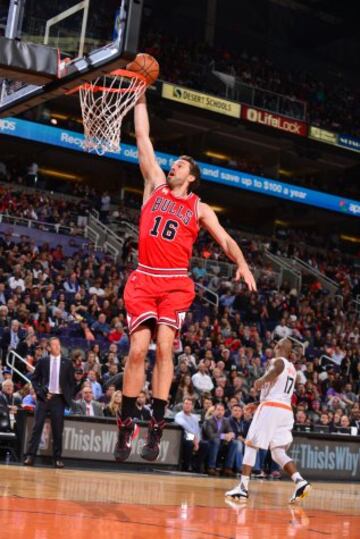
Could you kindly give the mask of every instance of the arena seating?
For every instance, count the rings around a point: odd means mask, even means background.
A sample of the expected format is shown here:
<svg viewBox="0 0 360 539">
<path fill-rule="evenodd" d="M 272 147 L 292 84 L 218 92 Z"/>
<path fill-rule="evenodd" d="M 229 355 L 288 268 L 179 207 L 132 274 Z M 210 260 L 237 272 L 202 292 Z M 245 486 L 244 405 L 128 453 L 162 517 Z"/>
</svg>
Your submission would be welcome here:
<svg viewBox="0 0 360 539">
<path fill-rule="evenodd" d="M 316 256 L 306 244 L 306 235 L 301 240 L 291 230 L 286 238 L 273 239 L 267 246 L 275 252 L 291 256 L 294 251 L 340 283 L 337 297 L 331 296 L 316 282 L 304 282 L 302 289 L 297 291 L 284 284 L 279 290 L 271 279 L 260 278 L 258 294 L 253 293 L 221 276 L 210 275 L 194 264 L 193 277 L 201 285 L 215 288 L 219 298 L 218 310 L 203 298 L 198 297 L 186 319 L 175 349 L 175 373 L 168 410 L 168 419 L 174 417 L 184 396 L 191 396 L 196 412 L 205 416 L 203 407 L 204 397 L 194 386 L 190 379 L 204 362 L 214 385 L 210 398 L 224 401 L 230 413 L 230 399 L 235 398 L 242 406 L 254 400 L 253 380 L 263 373 L 277 335 L 290 335 L 307 344 L 304 354 L 297 352 L 296 368 L 299 375 L 293 402 L 297 423 L 305 426 L 323 424 L 333 431 L 339 426 L 359 426 L 360 357 L 359 317 L 352 301 L 359 292 L 358 268 L 350 257 L 346 257 L 340 252 L 316 250 Z M 12 348 L 34 365 L 45 351 L 46 338 L 58 334 L 65 349 L 78 370 L 78 390 L 85 384 L 94 384 L 88 373 L 93 370 L 101 388 L 101 401 L 105 407 L 111 398 L 106 388 L 111 376 L 122 372 L 129 344 L 122 293 L 127 278 L 132 268 L 100 254 L 78 252 L 69 257 L 57 245 L 55 233 L 52 244 L 35 244 L 25 237 L 17 238 L 15 233 L 0 237 L 0 343 L 3 370 L 1 380 L 9 376 L 6 357 Z M 4 189 L 1 210 L 9 214 L 50 219 L 61 222 L 74 221 L 79 211 L 90 208 L 89 202 L 66 203 L 47 193 L 25 193 L 19 188 Z M 271 273 L 263 256 L 264 241 L 257 238 L 245 238 L 237 231 L 238 240 L 251 265 Z M 200 259 L 223 261 L 224 257 L 207 235 L 202 233 L 193 253 Z M 14 375 L 17 395 L 28 402 L 31 389 L 24 378 Z M 154 357 L 150 351 L 147 377 L 149 381 Z M 14 336 L 12 324 L 15 319 L 20 322 Z M 146 402 L 150 402 L 151 390 L 148 386 Z M 31 378 L 31 368 L 24 370 L 26 377 Z M 137 215 L 135 211 L 126 216 L 135 220 Z M 26 339 L 35 332 L 35 338 L 31 342 Z"/>
</svg>

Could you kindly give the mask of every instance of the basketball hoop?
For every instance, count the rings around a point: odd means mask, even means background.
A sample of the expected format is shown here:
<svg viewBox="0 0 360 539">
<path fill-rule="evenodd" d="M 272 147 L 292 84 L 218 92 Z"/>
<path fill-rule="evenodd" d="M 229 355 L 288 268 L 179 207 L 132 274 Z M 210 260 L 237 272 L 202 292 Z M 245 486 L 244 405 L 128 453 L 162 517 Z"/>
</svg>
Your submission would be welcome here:
<svg viewBox="0 0 360 539">
<path fill-rule="evenodd" d="M 134 107 L 135 103 L 144 92 L 147 85 L 146 79 L 142 74 L 122 69 L 118 69 L 99 77 L 92 82 L 86 83 L 78 87 L 83 120 L 85 141 L 84 148 L 89 152 L 94 152 L 101 156 L 107 152 L 118 153 L 120 146 L 122 120 L 129 110 Z"/>
</svg>

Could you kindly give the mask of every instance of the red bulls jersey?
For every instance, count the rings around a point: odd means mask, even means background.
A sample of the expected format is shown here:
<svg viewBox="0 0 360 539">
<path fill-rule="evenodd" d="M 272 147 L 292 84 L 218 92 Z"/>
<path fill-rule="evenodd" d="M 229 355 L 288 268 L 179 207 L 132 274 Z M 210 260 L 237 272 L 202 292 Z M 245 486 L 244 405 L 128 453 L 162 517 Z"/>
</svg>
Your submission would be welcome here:
<svg viewBox="0 0 360 539">
<path fill-rule="evenodd" d="M 141 213 L 139 232 L 139 269 L 144 272 L 163 271 L 164 277 L 172 274 L 187 275 L 193 245 L 196 240 L 199 228 L 198 221 L 198 208 L 200 199 L 193 192 L 183 198 L 174 196 L 170 188 L 165 184 L 156 188 L 143 207 Z"/>
</svg>

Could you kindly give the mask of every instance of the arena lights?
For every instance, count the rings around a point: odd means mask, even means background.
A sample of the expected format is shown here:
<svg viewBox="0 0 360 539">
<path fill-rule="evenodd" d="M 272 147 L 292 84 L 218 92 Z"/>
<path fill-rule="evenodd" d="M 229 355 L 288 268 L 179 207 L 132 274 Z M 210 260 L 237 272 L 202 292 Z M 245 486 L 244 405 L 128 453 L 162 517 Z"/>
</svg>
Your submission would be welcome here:
<svg viewBox="0 0 360 539">
<path fill-rule="evenodd" d="M 221 160 L 229 161 L 230 159 L 230 157 L 224 154 L 211 151 L 206 151 L 205 154 L 208 157 Z"/>
<path fill-rule="evenodd" d="M 58 170 L 45 168 L 39 168 L 39 172 L 47 176 L 51 176 L 64 179 L 75 181 L 82 181 L 83 178 L 81 176 L 73 174 L 63 172 Z"/>
</svg>

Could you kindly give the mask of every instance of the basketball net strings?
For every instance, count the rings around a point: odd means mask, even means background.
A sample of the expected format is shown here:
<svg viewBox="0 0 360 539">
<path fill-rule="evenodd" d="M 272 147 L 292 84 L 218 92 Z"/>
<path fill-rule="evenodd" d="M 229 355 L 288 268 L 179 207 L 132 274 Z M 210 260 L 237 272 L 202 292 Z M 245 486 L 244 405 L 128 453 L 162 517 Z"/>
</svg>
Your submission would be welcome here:
<svg viewBox="0 0 360 539">
<path fill-rule="evenodd" d="M 108 75 L 97 79 L 92 83 L 87 84 L 80 88 L 80 100 L 84 124 L 85 144 L 85 148 L 89 151 L 95 151 L 98 155 L 102 155 L 107 152 L 118 152 L 120 148 L 122 119 L 133 106 L 146 89 L 146 82 L 135 77 L 131 79 L 121 76 L 113 76 L 110 85 L 106 86 Z M 128 87 L 124 84 L 130 81 Z M 98 87 L 104 88 L 98 91 Z"/>
</svg>

